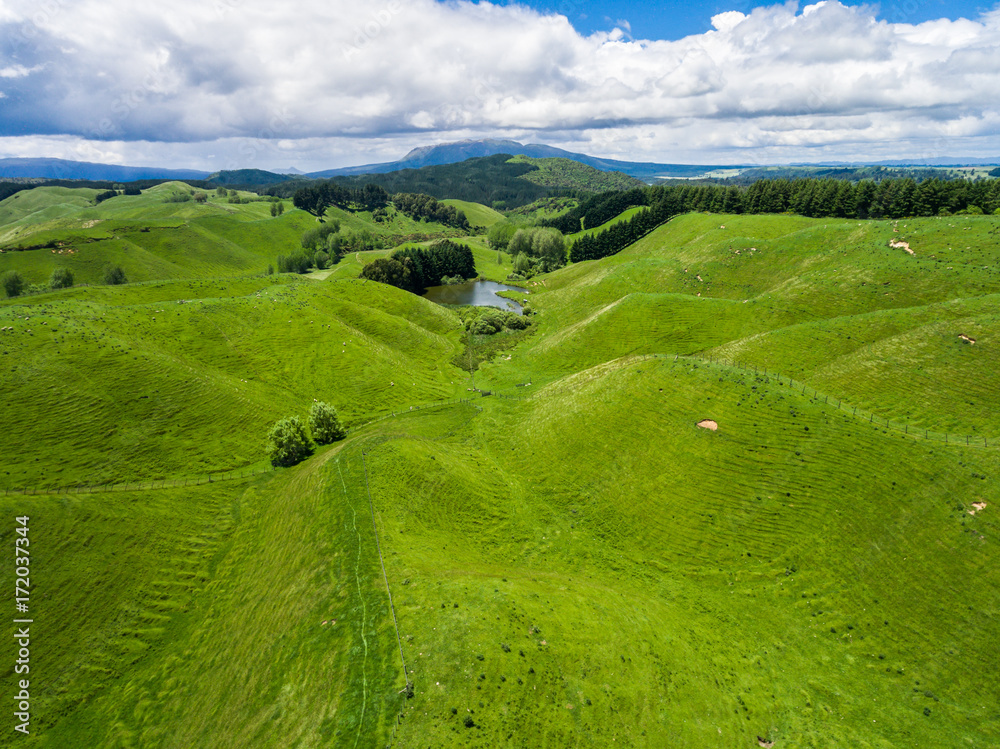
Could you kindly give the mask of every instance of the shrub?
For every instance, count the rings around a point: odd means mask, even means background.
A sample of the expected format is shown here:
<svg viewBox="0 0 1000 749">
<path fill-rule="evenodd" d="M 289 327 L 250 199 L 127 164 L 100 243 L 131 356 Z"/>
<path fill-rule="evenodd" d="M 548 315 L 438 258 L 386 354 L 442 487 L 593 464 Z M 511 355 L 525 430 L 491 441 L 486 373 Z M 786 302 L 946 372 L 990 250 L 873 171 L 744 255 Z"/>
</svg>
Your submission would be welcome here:
<svg viewBox="0 0 1000 749">
<path fill-rule="evenodd" d="M 278 272 L 285 273 L 293 272 L 291 273 L 305 274 L 311 265 L 310 258 L 302 252 L 298 252 L 290 256 L 278 256 L 277 261 Z"/>
<path fill-rule="evenodd" d="M 518 315 L 511 313 L 509 318 L 506 321 L 506 327 L 511 330 L 522 330 L 530 326 L 530 321 L 522 315 Z"/>
<path fill-rule="evenodd" d="M 205 203 L 208 198 L 207 194 L 203 192 L 196 192 L 193 196 L 193 200 L 198 203 Z"/>
<path fill-rule="evenodd" d="M 266 275 L 271 276 L 269 275 L 274 275 L 275 271 L 274 265 L 270 263 L 267 267 L 266 271 Z"/>
<path fill-rule="evenodd" d="M 312 451 L 312 445 L 300 418 L 292 416 L 278 421 L 271 429 L 268 436 L 268 450 L 271 463 L 277 467 L 287 467 L 297 464 L 310 455 Z"/>
<path fill-rule="evenodd" d="M 50 278 L 49 285 L 52 289 L 60 289 L 72 287 L 74 283 L 74 277 L 71 269 L 59 267 L 55 269 L 52 273 Z"/>
<path fill-rule="evenodd" d="M 19 296 L 23 292 L 25 284 L 24 280 L 18 272 L 13 270 L 7 272 L 3 277 L 3 286 L 7 296 L 11 298 Z"/>
<path fill-rule="evenodd" d="M 504 317 L 504 313 L 498 310 L 490 310 L 479 316 L 471 325 L 471 330 L 474 334 L 483 335 L 491 335 L 496 333 L 503 329 L 505 321 Z"/>
<path fill-rule="evenodd" d="M 309 426 L 314 440 L 319 444 L 328 444 L 345 438 L 346 432 L 341 423 L 335 409 L 331 406 L 323 402 L 317 402 L 312 405 L 309 417 Z"/>
<path fill-rule="evenodd" d="M 128 283 L 127 277 L 120 265 L 108 265 L 104 267 L 103 276 L 103 282 L 107 285 L 119 285 Z"/>
<path fill-rule="evenodd" d="M 315 266 L 318 270 L 324 270 L 330 265 L 330 256 L 324 251 L 315 252 L 313 259 Z"/>
</svg>

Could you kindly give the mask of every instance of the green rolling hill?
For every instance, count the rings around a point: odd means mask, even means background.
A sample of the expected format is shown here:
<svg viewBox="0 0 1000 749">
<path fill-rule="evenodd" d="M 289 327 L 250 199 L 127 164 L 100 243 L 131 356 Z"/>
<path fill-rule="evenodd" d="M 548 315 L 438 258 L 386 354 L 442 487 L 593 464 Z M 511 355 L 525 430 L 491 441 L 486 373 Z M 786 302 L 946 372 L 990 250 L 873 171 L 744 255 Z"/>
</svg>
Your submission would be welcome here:
<svg viewBox="0 0 1000 749">
<path fill-rule="evenodd" d="M 1 541 L 13 546 L 15 516 L 31 517 L 33 731 L 19 742 L 29 747 L 708 746 L 995 746 L 1000 719 L 993 644 L 1000 614 L 1000 455 L 998 329 L 1000 219 L 989 215 L 874 222 L 790 217 L 682 214 L 615 256 L 573 265 L 528 281 L 533 332 L 470 376 L 454 365 L 470 342 L 456 313 L 399 290 L 354 278 L 380 251 L 350 255 L 324 276 L 259 275 L 275 237 L 296 241 L 313 219 L 296 210 L 272 220 L 264 203 L 150 204 L 147 209 L 194 212 L 146 219 L 122 197 L 89 208 L 69 192 L 15 207 L 0 202 L 10 233 L 0 263 L 43 281 L 58 250 L 5 251 L 32 236 L 65 242 L 93 260 L 144 258 L 148 283 L 70 289 L 0 302 L 0 389 L 6 394 Z M 265 433 L 276 418 L 306 414 L 315 398 L 336 405 L 351 434 L 291 469 L 266 470 Z M 473 237 L 479 272 L 501 279 L 508 267 Z M 5 693 L 15 689 L 10 668 L 1 676 Z M 14 587 L 9 563 L 0 578 Z"/>
</svg>

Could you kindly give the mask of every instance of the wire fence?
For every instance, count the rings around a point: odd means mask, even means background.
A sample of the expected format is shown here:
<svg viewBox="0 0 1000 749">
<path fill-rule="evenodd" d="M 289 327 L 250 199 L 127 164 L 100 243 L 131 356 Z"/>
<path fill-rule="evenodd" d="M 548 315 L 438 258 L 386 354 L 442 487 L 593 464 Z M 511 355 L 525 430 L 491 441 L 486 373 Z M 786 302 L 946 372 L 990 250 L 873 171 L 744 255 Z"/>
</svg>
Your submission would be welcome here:
<svg viewBox="0 0 1000 749">
<path fill-rule="evenodd" d="M 174 479 L 139 480 L 120 483 L 79 484 L 70 486 L 47 488 L 33 487 L 0 489 L 2 496 L 47 496 L 78 494 L 94 494 L 116 492 L 144 491 L 191 487 L 243 479 L 274 472 L 275 467 L 267 466 L 248 467 L 194 477 Z M 412 406 L 405 410 L 394 411 L 354 426 L 347 430 L 349 435 L 369 426 L 386 420 L 435 408 L 439 408 L 462 404 L 468 404 L 481 411 L 481 407 L 474 404 L 472 398 L 461 398 Z"/>
<path fill-rule="evenodd" d="M 854 417 L 884 429 L 900 432 L 905 436 L 939 442 L 945 444 L 987 448 L 1000 446 L 1000 441 L 994 439 L 991 444 L 989 437 L 981 435 L 957 434 L 934 430 L 902 421 L 890 419 L 822 392 L 802 381 L 773 369 L 770 370 L 752 363 L 707 355 L 681 355 L 647 354 L 642 358 L 651 359 L 671 359 L 675 362 L 682 360 L 704 363 L 726 369 L 734 369 L 759 376 L 819 403 L 830 405 L 839 410 L 850 414 Z"/>
<path fill-rule="evenodd" d="M 273 472 L 274 467 L 264 467 L 248 468 L 195 477 L 177 479 L 145 480 L 113 484 L 81 484 L 56 488 L 14 488 L 2 490 L 4 496 L 12 495 L 29 496 L 40 495 L 93 494 L 100 493 L 142 491 L 190 487 L 242 479 Z"/>
</svg>

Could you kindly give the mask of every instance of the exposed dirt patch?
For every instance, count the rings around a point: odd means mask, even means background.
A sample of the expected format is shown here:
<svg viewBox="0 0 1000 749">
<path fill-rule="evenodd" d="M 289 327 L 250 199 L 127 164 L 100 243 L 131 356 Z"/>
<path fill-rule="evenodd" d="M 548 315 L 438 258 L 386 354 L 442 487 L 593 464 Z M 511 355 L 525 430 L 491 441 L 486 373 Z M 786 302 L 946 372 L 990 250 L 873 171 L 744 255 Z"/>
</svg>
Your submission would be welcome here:
<svg viewBox="0 0 1000 749">
<path fill-rule="evenodd" d="M 902 241 L 892 240 L 889 244 L 890 247 L 897 249 L 904 249 L 907 253 L 911 255 L 915 255 L 915 253 L 909 246 L 908 242 Z"/>
<path fill-rule="evenodd" d="M 974 516 L 977 512 L 981 511 L 986 508 L 987 504 L 983 501 L 979 501 L 972 504 L 972 508 L 967 513 Z"/>
<path fill-rule="evenodd" d="M 965 342 L 971 344 L 969 345 L 974 345 L 976 342 L 976 340 L 968 336 L 963 334 L 959 334 L 958 337 Z"/>
<path fill-rule="evenodd" d="M 83 223 L 82 228 L 86 229 L 93 228 L 98 225 L 102 221 L 99 219 L 95 219 L 93 220 L 87 221 Z"/>
<path fill-rule="evenodd" d="M 708 419 L 706 419 L 697 423 L 697 426 L 701 428 L 708 429 L 712 431 L 718 431 L 718 425 L 716 421 Z"/>
<path fill-rule="evenodd" d="M 774 745 L 775 742 L 769 741 L 759 736 L 758 735 L 757 740 L 759 746 L 765 749 L 771 749 Z"/>
</svg>

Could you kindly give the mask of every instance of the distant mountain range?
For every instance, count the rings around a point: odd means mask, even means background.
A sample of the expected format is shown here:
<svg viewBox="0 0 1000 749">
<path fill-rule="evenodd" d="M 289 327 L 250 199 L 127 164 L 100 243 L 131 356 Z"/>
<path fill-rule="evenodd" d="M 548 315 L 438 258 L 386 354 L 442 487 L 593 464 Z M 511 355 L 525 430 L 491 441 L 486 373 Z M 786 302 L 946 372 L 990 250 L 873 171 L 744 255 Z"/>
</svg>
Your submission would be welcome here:
<svg viewBox="0 0 1000 749">
<path fill-rule="evenodd" d="M 483 139 L 469 140 L 416 148 L 397 161 L 334 169 L 311 173 L 307 176 L 319 178 L 393 172 L 403 169 L 460 162 L 470 158 L 502 154 L 523 155 L 535 158 L 565 158 L 591 166 L 602 171 L 619 171 L 642 180 L 660 177 L 694 177 L 716 169 L 733 168 L 715 165 L 692 165 L 621 161 L 594 157 L 549 146 L 536 144 L 525 145 L 512 140 Z"/>
<path fill-rule="evenodd" d="M 16 158 L 0 159 L 0 179 L 24 179 L 28 178 L 109 181 L 123 182 L 152 179 L 206 180 L 226 184 L 273 184 L 291 178 L 324 178 L 370 174 L 382 174 L 408 169 L 451 164 L 474 158 L 506 153 L 537 158 L 565 158 L 605 171 L 618 171 L 647 182 L 659 178 L 693 178 L 715 170 L 744 168 L 748 165 L 704 165 L 634 162 L 600 158 L 539 144 L 522 144 L 516 141 L 500 139 L 468 140 L 416 148 L 397 161 L 331 169 L 304 174 L 293 167 L 282 174 L 260 170 L 238 170 L 234 172 L 210 173 L 201 170 L 122 166 L 48 158 Z M 790 166 L 856 167 L 867 166 L 902 167 L 925 166 L 983 166 L 1000 165 L 999 158 L 959 158 L 943 156 L 931 158 L 869 162 L 818 162 L 795 164 Z"/>
<path fill-rule="evenodd" d="M 29 178 L 125 182 L 152 179 L 206 179 L 211 173 L 189 169 L 173 169 L 154 167 L 135 167 L 83 162 L 51 158 L 9 158 L 0 160 L 0 179 L 22 179 Z"/>
</svg>

